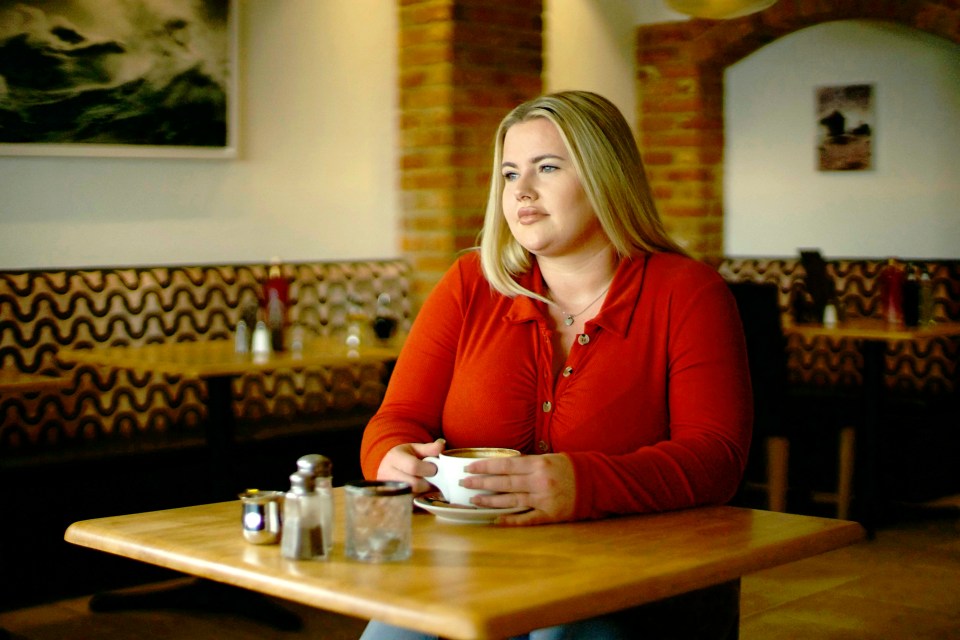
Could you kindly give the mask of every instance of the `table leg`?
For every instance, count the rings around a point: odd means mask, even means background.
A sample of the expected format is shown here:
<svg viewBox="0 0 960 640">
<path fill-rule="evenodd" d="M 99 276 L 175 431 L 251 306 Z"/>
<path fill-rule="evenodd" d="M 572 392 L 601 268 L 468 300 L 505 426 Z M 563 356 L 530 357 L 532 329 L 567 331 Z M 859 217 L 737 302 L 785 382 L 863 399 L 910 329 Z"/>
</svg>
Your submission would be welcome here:
<svg viewBox="0 0 960 640">
<path fill-rule="evenodd" d="M 99 612 L 138 609 L 188 609 L 223 612 L 246 617 L 282 631 L 297 631 L 303 626 L 298 615 L 258 593 L 204 579 L 191 579 L 188 583 L 172 585 L 167 584 L 153 585 L 131 591 L 98 593 L 91 597 L 89 610 Z M 239 489 L 232 483 L 237 473 L 231 461 L 235 438 L 236 422 L 233 407 L 232 376 L 207 378 L 207 423 L 205 427 L 206 441 L 210 456 L 210 480 L 207 490 L 212 492 L 212 501 L 235 500 Z"/>
<path fill-rule="evenodd" d="M 859 506 L 859 520 L 866 530 L 868 537 L 873 538 L 880 515 L 879 458 L 879 442 L 881 426 L 881 415 L 884 392 L 884 380 L 886 341 L 864 340 L 862 344 L 863 366 L 863 418 L 862 433 L 857 436 L 858 451 L 856 460 L 857 492 L 856 501 Z"/>
<path fill-rule="evenodd" d="M 164 609 L 193 610 L 225 613 L 244 617 L 282 631 L 296 631 L 302 628 L 302 621 L 298 615 L 259 593 L 208 580 L 196 578 L 177 585 L 163 584 L 146 586 L 120 592 L 96 593 L 89 601 L 89 610 L 96 612 L 105 612 L 129 610 L 151 610 Z"/>
<path fill-rule="evenodd" d="M 221 376 L 207 378 L 207 423 L 205 428 L 206 440 L 210 456 L 210 471 L 211 477 L 209 486 L 212 493 L 212 501 L 235 499 L 238 492 L 232 481 L 235 475 L 231 456 L 235 439 L 236 419 L 233 410 L 232 376 Z"/>
</svg>

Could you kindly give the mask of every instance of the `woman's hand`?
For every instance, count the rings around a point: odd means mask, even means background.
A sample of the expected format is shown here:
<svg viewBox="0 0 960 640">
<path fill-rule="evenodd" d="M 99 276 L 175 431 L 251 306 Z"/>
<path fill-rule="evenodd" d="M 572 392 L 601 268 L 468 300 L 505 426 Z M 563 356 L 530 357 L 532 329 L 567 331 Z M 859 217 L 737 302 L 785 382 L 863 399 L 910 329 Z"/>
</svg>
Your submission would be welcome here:
<svg viewBox="0 0 960 640">
<path fill-rule="evenodd" d="M 573 516 L 575 503 L 575 479 L 573 467 L 569 459 L 561 454 L 537 455 L 485 459 L 470 464 L 466 469 L 472 473 L 481 474 L 494 474 L 484 477 L 467 477 L 462 483 L 465 487 L 501 492 L 495 495 L 482 495 L 474 498 L 473 502 L 476 506 L 491 508 L 530 507 L 530 512 L 500 516 L 495 524 L 517 526 L 569 521 Z"/>
<path fill-rule="evenodd" d="M 399 445 L 390 450 L 383 458 L 377 472 L 377 480 L 383 480 L 400 481 L 409 483 L 416 494 L 423 493 L 432 490 L 432 486 L 423 477 L 429 475 L 433 475 L 437 472 L 435 464 L 421 461 L 426 456 L 438 456 L 445 448 L 445 440 L 441 438 L 431 443 L 422 444 L 416 443 Z"/>
</svg>

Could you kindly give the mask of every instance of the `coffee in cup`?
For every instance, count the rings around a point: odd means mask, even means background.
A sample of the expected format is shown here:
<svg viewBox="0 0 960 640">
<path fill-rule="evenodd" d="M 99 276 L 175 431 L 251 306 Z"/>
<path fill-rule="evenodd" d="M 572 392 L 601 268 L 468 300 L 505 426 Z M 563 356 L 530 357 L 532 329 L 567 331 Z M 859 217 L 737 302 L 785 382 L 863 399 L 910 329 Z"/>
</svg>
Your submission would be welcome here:
<svg viewBox="0 0 960 640">
<path fill-rule="evenodd" d="M 456 505 L 474 506 L 471 502 L 472 497 L 478 495 L 489 495 L 497 492 L 485 490 L 467 488 L 460 485 L 460 481 L 470 475 L 476 475 L 465 471 L 465 467 L 479 459 L 521 456 L 520 452 L 513 449 L 485 447 L 451 449 L 440 453 L 439 457 L 425 457 L 424 461 L 433 463 L 437 468 L 436 475 L 424 477 L 441 491 L 446 502 Z"/>
</svg>

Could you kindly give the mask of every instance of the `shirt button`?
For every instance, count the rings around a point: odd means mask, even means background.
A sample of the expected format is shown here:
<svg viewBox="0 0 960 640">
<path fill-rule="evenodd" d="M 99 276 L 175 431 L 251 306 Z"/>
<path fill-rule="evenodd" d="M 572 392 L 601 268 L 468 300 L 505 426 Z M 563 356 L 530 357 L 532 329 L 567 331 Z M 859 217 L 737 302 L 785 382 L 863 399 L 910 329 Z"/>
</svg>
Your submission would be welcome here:
<svg viewBox="0 0 960 640">
<path fill-rule="evenodd" d="M 580 334 L 578 337 L 578 343 L 581 345 L 585 345 L 589 343 L 590 339 L 589 335 L 585 334 Z"/>
<path fill-rule="evenodd" d="M 545 401 L 542 406 L 543 413 L 544 412 L 550 412 L 552 408 L 552 403 L 549 401 Z"/>
<path fill-rule="evenodd" d="M 573 372 L 573 368 L 568 366 L 568 367 L 564 368 L 562 375 L 565 377 L 569 377 Z"/>
<path fill-rule="evenodd" d="M 539 451 L 544 452 L 548 451 L 548 446 L 546 442 L 542 440 L 540 441 L 539 441 L 537 446 Z"/>
</svg>

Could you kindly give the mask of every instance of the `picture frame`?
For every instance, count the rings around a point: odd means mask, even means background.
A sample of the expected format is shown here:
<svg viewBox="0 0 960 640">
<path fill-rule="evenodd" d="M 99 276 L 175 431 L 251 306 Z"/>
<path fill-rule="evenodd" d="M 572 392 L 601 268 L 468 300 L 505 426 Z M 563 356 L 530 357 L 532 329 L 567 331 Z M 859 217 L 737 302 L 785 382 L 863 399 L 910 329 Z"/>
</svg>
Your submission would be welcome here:
<svg viewBox="0 0 960 640">
<path fill-rule="evenodd" d="M 161 0 L 56 0 L 0 0 L 0 156 L 65 156 L 226 159 L 238 157 L 238 0 L 200 0 L 192 3 Z"/>
<path fill-rule="evenodd" d="M 816 88 L 816 120 L 818 128 L 817 144 L 818 171 L 857 171 L 873 169 L 873 139 L 875 132 L 874 109 L 874 88 L 872 84 L 852 84 L 837 86 L 822 86 Z"/>
</svg>

